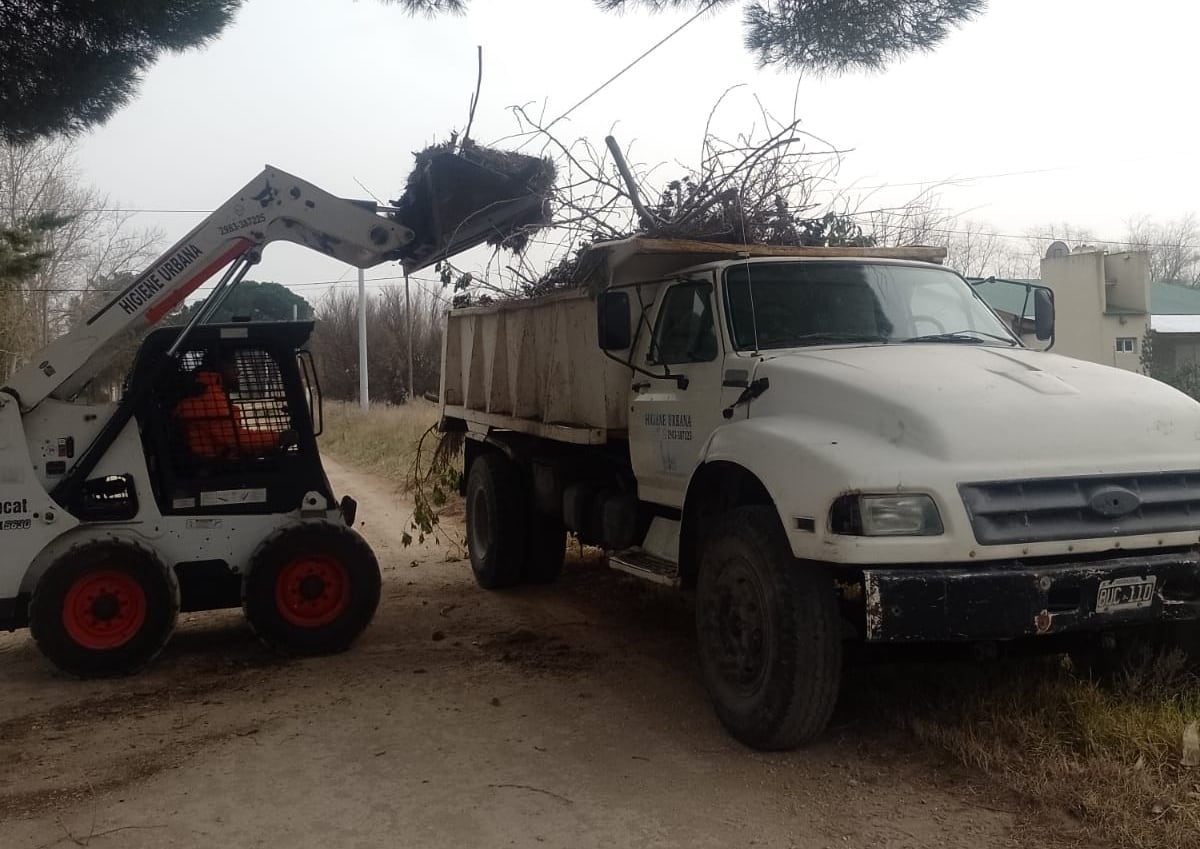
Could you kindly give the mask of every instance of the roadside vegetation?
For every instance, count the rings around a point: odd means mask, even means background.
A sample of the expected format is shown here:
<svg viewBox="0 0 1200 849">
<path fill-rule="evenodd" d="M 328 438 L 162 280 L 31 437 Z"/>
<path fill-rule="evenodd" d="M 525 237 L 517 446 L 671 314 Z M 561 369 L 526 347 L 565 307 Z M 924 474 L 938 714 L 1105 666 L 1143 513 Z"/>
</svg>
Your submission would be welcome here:
<svg viewBox="0 0 1200 849">
<path fill-rule="evenodd" d="M 1187 766 L 1188 733 L 1200 716 L 1200 678 L 1187 671 L 1181 654 L 1156 658 L 1104 685 L 1076 676 L 1063 657 L 968 663 L 901 664 L 863 670 L 853 677 L 853 698 L 868 705 L 867 714 L 896 725 L 922 743 L 945 751 L 967 766 L 980 770 L 1028 803 L 1028 822 L 1044 829 L 1049 822 L 1056 844 L 1171 849 L 1200 846 L 1200 766 Z"/>
<path fill-rule="evenodd" d="M 407 488 L 421 436 L 437 422 L 438 405 L 415 398 L 412 402 L 400 405 L 372 406 L 365 412 L 356 404 L 327 400 L 324 405 L 325 423 L 319 446 L 335 459 L 353 466 L 358 469 L 380 475 L 402 488 Z"/>
<path fill-rule="evenodd" d="M 1017 795 L 1027 805 L 1024 819 L 1054 845 L 1109 846 L 1137 849 L 1190 849 L 1200 845 L 1200 766 L 1184 765 L 1189 757 L 1200 760 L 1200 740 L 1188 754 L 1188 731 L 1200 718 L 1200 677 L 1187 670 L 1180 654 L 1151 659 L 1105 686 L 1077 676 L 1063 657 L 1011 661 L 898 664 L 864 667 L 849 671 L 845 699 L 848 712 L 882 728 L 894 728 L 980 772 Z M 322 449 L 338 460 L 384 477 L 401 489 L 409 486 L 421 436 L 437 419 L 437 405 L 419 400 L 404 405 L 372 407 L 367 413 L 349 403 L 327 402 Z"/>
</svg>

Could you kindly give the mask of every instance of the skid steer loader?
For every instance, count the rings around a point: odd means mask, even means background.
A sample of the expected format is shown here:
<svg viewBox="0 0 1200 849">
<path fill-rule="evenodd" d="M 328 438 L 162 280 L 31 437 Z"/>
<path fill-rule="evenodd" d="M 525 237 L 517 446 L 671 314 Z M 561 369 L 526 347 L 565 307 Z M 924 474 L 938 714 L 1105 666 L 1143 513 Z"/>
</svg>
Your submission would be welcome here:
<svg viewBox="0 0 1200 849">
<path fill-rule="evenodd" d="M 356 505 L 349 496 L 336 500 L 319 457 L 320 392 L 311 358 L 304 350 L 310 322 L 209 324 L 223 301 L 273 240 L 293 241 L 360 268 L 398 260 L 412 271 L 538 217 L 543 200 L 527 186 L 447 154 L 433 158 L 399 208 L 338 198 L 276 168 L 268 168 L 168 250 L 82 326 L 55 340 L 0 386 L 0 628 L 29 627 L 40 649 L 58 667 L 80 677 L 128 674 L 150 662 L 168 641 L 180 612 L 241 606 L 257 635 L 274 650 L 290 654 L 324 653 L 345 649 L 371 621 L 380 596 L 380 572 L 371 548 L 352 530 Z M 166 327 L 146 333 L 119 402 L 82 404 L 77 397 L 131 334 L 160 322 L 204 282 L 224 268 L 220 281 L 184 327 Z M 462 182 L 478 178 L 486 196 L 469 213 L 462 208 Z M 448 210 L 442 196 L 458 198 Z"/>
</svg>

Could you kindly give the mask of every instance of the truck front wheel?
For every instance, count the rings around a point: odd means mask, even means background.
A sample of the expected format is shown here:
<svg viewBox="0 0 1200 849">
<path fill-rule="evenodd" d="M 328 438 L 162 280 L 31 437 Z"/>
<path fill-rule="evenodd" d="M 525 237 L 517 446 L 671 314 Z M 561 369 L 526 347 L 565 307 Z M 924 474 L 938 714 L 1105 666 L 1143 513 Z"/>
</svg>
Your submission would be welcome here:
<svg viewBox="0 0 1200 849">
<path fill-rule="evenodd" d="M 719 718 L 734 737 L 755 749 L 786 750 L 808 742 L 824 730 L 832 714 L 840 687 L 842 652 L 840 622 L 831 576 L 823 567 L 794 560 L 775 512 L 770 506 L 739 507 L 722 517 L 705 541 L 697 587 L 696 624 L 703 677 Z"/>
<path fill-rule="evenodd" d="M 493 590 L 513 586 L 521 581 L 527 550 L 529 520 L 526 511 L 527 504 L 518 465 L 501 453 L 485 453 L 475 459 L 470 467 L 466 490 L 466 519 L 469 557 L 477 584 L 484 589 Z"/>
</svg>

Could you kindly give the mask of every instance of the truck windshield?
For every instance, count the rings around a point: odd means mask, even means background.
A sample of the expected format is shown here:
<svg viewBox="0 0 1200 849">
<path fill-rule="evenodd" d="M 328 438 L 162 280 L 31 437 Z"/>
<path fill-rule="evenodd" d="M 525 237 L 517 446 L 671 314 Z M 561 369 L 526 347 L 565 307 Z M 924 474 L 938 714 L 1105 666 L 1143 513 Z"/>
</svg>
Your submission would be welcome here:
<svg viewBox="0 0 1200 849">
<path fill-rule="evenodd" d="M 958 275 L 943 269 L 878 263 L 835 261 L 745 263 L 728 267 L 725 272 L 725 293 L 732 339 L 737 350 L 762 350 L 816 345 L 858 343 L 927 342 L 1019 345 L 1012 333 Z"/>
</svg>

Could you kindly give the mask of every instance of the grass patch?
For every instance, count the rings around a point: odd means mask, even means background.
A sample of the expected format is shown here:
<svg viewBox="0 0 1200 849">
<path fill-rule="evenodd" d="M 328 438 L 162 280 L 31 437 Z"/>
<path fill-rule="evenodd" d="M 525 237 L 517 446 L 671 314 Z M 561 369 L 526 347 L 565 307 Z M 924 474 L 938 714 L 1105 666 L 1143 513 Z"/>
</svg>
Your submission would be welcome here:
<svg viewBox="0 0 1200 849">
<path fill-rule="evenodd" d="M 324 404 L 325 423 L 320 442 L 321 450 L 336 459 L 358 469 L 380 475 L 401 487 L 405 486 L 412 467 L 421 435 L 438 421 L 438 405 L 416 398 L 411 403 L 398 406 L 373 406 L 365 412 L 356 404 L 330 401 Z"/>
<path fill-rule="evenodd" d="M 967 765 L 979 769 L 1048 812 L 1067 811 L 1080 823 L 1073 836 L 1092 845 L 1163 849 L 1200 847 L 1200 768 L 1182 765 L 1185 729 L 1200 718 L 1200 678 L 1185 671 L 1181 656 L 1158 658 L 1114 684 L 1104 686 L 1076 677 L 1060 659 L 1000 663 L 895 665 L 871 670 L 869 676 L 855 682 L 855 696 L 871 704 L 877 717 L 899 725 L 925 743 L 939 747 Z"/>
</svg>

